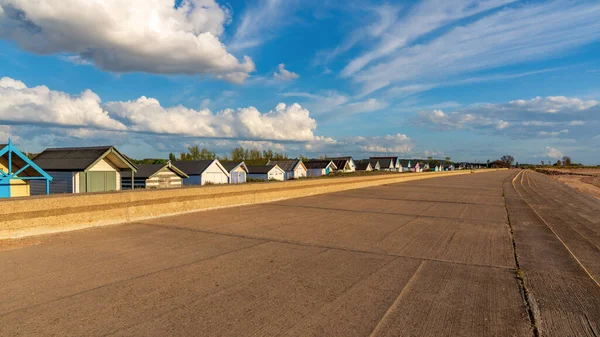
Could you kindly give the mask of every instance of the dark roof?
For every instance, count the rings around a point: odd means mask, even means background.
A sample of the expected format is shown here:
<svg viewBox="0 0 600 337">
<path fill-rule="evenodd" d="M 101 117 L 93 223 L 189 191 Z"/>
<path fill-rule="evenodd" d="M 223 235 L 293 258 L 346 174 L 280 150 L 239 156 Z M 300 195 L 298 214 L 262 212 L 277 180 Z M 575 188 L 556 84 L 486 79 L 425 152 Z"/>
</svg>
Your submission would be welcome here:
<svg viewBox="0 0 600 337">
<path fill-rule="evenodd" d="M 172 171 L 183 178 L 187 178 L 187 175 L 182 171 L 173 165 L 168 163 L 166 164 L 150 164 L 138 165 L 138 170 L 133 177 L 138 178 L 143 178 L 148 179 L 156 173 L 166 167 L 167 167 Z M 127 178 L 131 177 L 131 171 L 123 171 L 121 174 L 122 177 Z"/>
<path fill-rule="evenodd" d="M 242 161 L 219 161 L 228 172 L 230 172 L 238 166 L 243 163 L 245 163 Z"/>
<path fill-rule="evenodd" d="M 113 146 L 99 146 L 97 147 L 81 147 L 59 148 L 48 148 L 36 156 L 33 160 L 38 166 L 47 171 L 83 171 L 100 159 L 110 150 L 114 151 L 118 157 L 121 157 L 127 166 L 131 167 L 135 170 L 136 166 L 124 156 L 117 151 Z"/>
<path fill-rule="evenodd" d="M 339 158 L 332 158 L 332 160 L 334 164 L 338 169 L 343 170 L 349 161 L 349 159 Z"/>
<path fill-rule="evenodd" d="M 309 169 L 324 169 L 333 161 L 329 160 L 308 160 L 310 161 L 303 162 L 306 168 Z"/>
<path fill-rule="evenodd" d="M 378 163 L 379 165 L 380 163 L 381 162 L 377 159 L 369 159 L 368 161 L 371 165 L 373 169 L 375 169 Z"/>
<path fill-rule="evenodd" d="M 249 175 L 250 174 L 264 174 L 268 173 L 277 165 L 273 164 L 274 165 L 266 165 L 262 166 L 258 165 L 251 166 L 247 166 Z"/>
<path fill-rule="evenodd" d="M 355 162 L 356 164 L 356 169 L 359 170 L 366 170 L 369 166 L 370 162 L 367 160 L 365 161 Z"/>
<path fill-rule="evenodd" d="M 189 176 L 202 174 L 212 163 L 215 160 L 195 160 L 191 161 L 174 161 L 171 163 Z"/>
<path fill-rule="evenodd" d="M 389 168 L 390 166 L 394 166 L 395 168 L 395 158 L 398 158 L 396 157 L 370 157 L 371 160 L 377 160 L 380 162 L 380 166 L 382 167 Z"/>
<path fill-rule="evenodd" d="M 403 167 L 408 167 L 408 162 L 409 164 L 410 160 L 402 159 L 400 161 L 400 166 Z M 412 165 L 412 162 L 411 163 Z"/>
<path fill-rule="evenodd" d="M 295 159 L 291 160 L 285 160 L 269 161 L 269 164 L 276 165 L 277 165 L 286 172 L 293 171 L 300 161 L 301 160 Z"/>
</svg>

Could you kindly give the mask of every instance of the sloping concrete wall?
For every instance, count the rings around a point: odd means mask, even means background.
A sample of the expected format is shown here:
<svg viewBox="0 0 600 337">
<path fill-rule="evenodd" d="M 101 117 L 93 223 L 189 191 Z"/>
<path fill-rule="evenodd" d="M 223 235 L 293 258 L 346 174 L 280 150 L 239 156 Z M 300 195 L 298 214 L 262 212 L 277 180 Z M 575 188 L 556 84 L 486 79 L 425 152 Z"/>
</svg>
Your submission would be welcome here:
<svg viewBox="0 0 600 337">
<path fill-rule="evenodd" d="M 414 173 L 377 175 L 365 177 L 342 177 L 249 184 L 224 185 L 167 189 L 126 191 L 80 194 L 54 195 L 0 200 L 0 239 L 44 234 L 114 224 L 130 222 L 145 219 L 210 209 L 268 202 L 277 200 L 301 197 L 413 180 L 465 174 L 471 174 L 471 170 L 461 171 Z M 494 170 L 482 170 L 478 172 L 489 172 Z"/>
</svg>

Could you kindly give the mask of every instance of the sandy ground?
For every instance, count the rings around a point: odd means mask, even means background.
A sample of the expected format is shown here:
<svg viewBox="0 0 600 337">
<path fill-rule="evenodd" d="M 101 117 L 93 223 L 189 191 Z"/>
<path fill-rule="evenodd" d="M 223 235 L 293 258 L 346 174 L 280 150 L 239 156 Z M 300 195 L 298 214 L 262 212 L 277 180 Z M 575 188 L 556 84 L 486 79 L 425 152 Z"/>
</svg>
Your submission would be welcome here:
<svg viewBox="0 0 600 337">
<path fill-rule="evenodd" d="M 596 175 L 600 175 L 600 168 L 571 168 L 567 169 L 559 168 L 548 168 L 548 170 L 563 172 L 572 173 L 583 174 Z"/>
<path fill-rule="evenodd" d="M 565 184 L 574 189 L 598 199 L 600 199 L 600 176 L 596 177 L 591 177 L 568 175 L 558 175 L 556 176 L 550 176 L 555 180 Z"/>
<path fill-rule="evenodd" d="M 592 335 L 590 331 L 600 331 L 600 288 L 594 283 L 600 272 L 599 238 L 600 204 L 542 175 L 519 177 L 516 186 L 510 184 L 516 170 L 442 178 L 396 184 L 264 204 L 209 211 L 118 226 L 104 227 L 41 237 L 33 244 L 13 244 L 0 255 L 0 336 L 58 335 L 63 336 L 130 335 L 269 336 L 532 336 L 534 324 L 545 336 Z M 526 288 L 517 276 L 524 274 Z"/>
</svg>

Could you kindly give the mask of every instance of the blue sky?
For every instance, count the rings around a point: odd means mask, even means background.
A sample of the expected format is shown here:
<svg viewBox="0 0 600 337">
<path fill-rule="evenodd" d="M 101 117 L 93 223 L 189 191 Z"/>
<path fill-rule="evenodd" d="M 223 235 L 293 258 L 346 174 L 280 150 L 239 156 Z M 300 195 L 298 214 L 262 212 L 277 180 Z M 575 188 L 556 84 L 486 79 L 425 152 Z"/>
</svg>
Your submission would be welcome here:
<svg viewBox="0 0 600 337">
<path fill-rule="evenodd" d="M 95 1 L 65 0 L 58 4 L 50 0 L 0 0 L 0 139 L 12 136 L 21 147 L 31 152 L 54 146 L 113 144 L 132 157 L 160 157 L 197 143 L 225 154 L 235 146 L 270 148 L 293 155 L 352 155 L 356 157 L 390 154 L 406 157 L 450 157 L 457 160 L 486 160 L 510 153 L 522 162 L 555 161 L 564 154 L 586 164 L 600 164 L 600 5 L 597 1 L 514 1 L 510 0 L 404 1 L 327 1 L 268 0 L 260 1 L 168 0 Z"/>
</svg>

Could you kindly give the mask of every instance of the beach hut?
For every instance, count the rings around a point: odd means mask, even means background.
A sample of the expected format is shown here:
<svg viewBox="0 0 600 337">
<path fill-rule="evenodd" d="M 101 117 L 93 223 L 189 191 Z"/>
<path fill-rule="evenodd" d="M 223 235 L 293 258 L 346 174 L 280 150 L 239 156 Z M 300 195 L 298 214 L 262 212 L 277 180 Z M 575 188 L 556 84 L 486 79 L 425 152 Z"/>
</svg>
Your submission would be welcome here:
<svg viewBox="0 0 600 337">
<path fill-rule="evenodd" d="M 121 189 L 122 181 L 121 175 L 125 171 L 129 172 L 132 180 L 137 170 L 136 166 L 113 146 L 100 146 L 96 147 L 84 147 L 50 148 L 45 150 L 33 159 L 37 165 L 53 177 L 50 187 L 50 193 L 74 193 L 115 191 Z M 36 181 L 31 184 L 31 195 L 37 195 L 46 193 L 42 182 Z"/>
<path fill-rule="evenodd" d="M 242 161 L 219 161 L 223 166 L 228 171 L 230 176 L 229 183 L 231 184 L 246 183 L 246 178 L 248 171 L 246 164 Z"/>
<path fill-rule="evenodd" d="M 23 196 L 27 196 L 31 195 L 31 182 L 36 181 L 43 185 L 44 189 L 44 194 L 49 194 L 50 188 L 50 183 L 53 178 L 13 145 L 10 138 L 7 144 L 0 145 L 0 198 L 6 198 Z"/>
<path fill-rule="evenodd" d="M 225 167 L 216 159 L 211 160 L 203 160 L 181 161 L 176 161 L 172 163 L 189 177 L 183 179 L 183 185 L 195 185 L 218 184 L 228 184 L 230 177 L 229 173 Z"/>
<path fill-rule="evenodd" d="M 301 160 L 297 159 L 293 159 L 291 160 L 285 160 L 269 161 L 267 165 L 277 165 L 285 171 L 285 180 L 296 179 L 303 178 L 307 176 L 307 168 Z"/>
<path fill-rule="evenodd" d="M 334 163 L 330 160 L 310 160 L 304 163 L 307 169 L 307 177 L 314 177 L 326 175 L 336 170 L 337 168 Z"/>
<path fill-rule="evenodd" d="M 277 165 L 267 165 L 263 166 L 248 166 L 248 178 L 258 179 L 267 181 L 272 180 L 282 181 L 285 180 L 285 171 Z"/>
<path fill-rule="evenodd" d="M 349 157 L 344 157 L 330 158 L 333 162 L 337 168 L 337 171 L 348 172 L 352 172 L 356 171 L 356 164 L 352 158 L 352 157 L 347 156 Z"/>
<path fill-rule="evenodd" d="M 137 171 L 134 176 L 134 189 L 141 188 L 145 189 L 150 188 L 165 188 L 182 187 L 183 185 L 182 180 L 189 177 L 189 176 L 169 162 L 165 164 L 146 164 L 137 166 Z M 131 172 L 127 171 L 121 173 L 122 190 L 132 189 L 131 182 Z"/>
<path fill-rule="evenodd" d="M 356 171 L 373 171 L 373 169 L 369 160 L 365 160 L 361 161 L 356 161 Z"/>
</svg>

